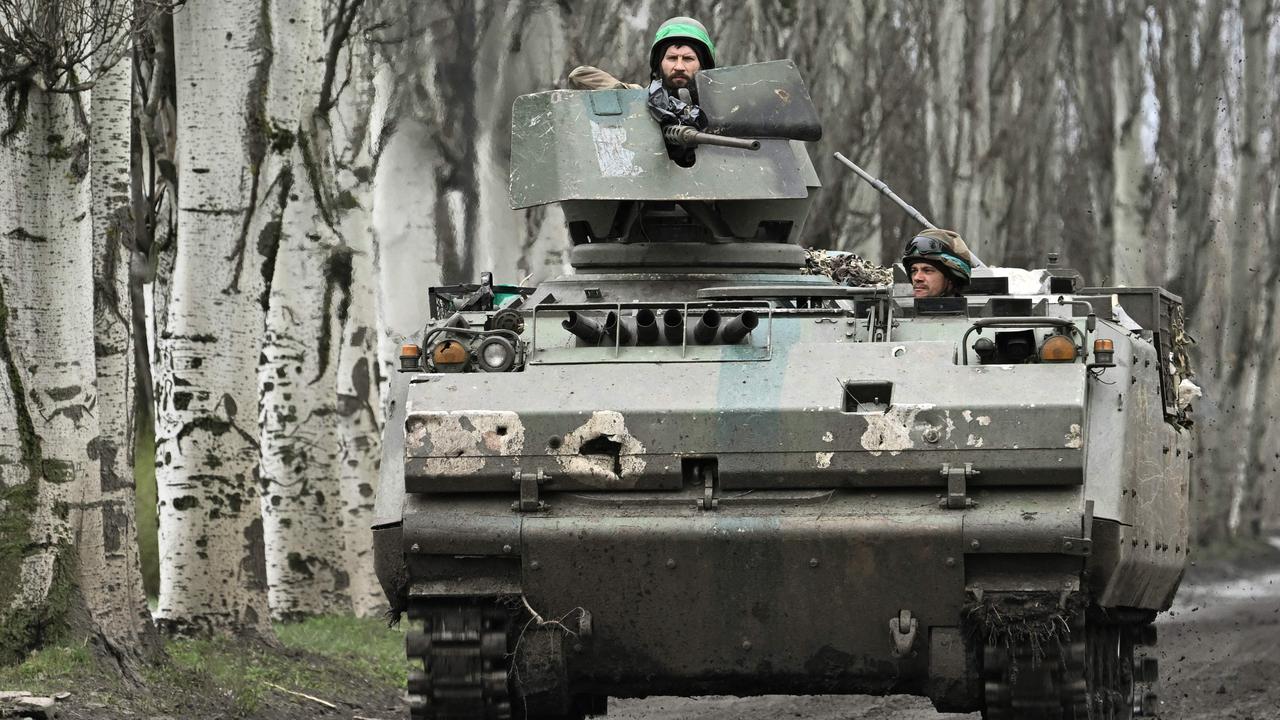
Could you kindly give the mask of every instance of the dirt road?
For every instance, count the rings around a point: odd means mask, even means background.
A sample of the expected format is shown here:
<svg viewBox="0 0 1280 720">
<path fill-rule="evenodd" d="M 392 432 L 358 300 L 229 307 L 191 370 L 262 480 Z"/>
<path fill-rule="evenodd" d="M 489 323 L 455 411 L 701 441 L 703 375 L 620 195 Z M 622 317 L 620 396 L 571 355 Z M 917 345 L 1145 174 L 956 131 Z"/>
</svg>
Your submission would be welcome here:
<svg viewBox="0 0 1280 720">
<path fill-rule="evenodd" d="M 1172 608 L 1158 619 L 1162 720 L 1280 720 L 1280 566 L 1238 572 L 1203 573 L 1193 567 Z M 618 720 L 771 720 L 779 717 L 824 720 L 978 720 L 979 714 L 938 714 L 926 699 L 898 696 L 882 698 L 831 696 L 765 696 L 752 698 L 650 698 L 642 700 L 611 700 L 609 717 Z"/>
<path fill-rule="evenodd" d="M 1280 720 L 1280 568 L 1232 580 L 1215 582 L 1193 582 L 1184 585 L 1171 611 L 1159 619 L 1159 651 L 1162 682 L 1163 716 L 1166 720 Z"/>
</svg>

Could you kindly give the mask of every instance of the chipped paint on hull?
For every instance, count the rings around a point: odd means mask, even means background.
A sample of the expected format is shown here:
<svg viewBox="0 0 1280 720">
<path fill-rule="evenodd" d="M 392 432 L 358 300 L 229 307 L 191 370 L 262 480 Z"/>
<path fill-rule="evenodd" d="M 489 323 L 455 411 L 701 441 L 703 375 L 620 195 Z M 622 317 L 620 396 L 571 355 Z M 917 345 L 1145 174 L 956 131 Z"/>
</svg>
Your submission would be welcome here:
<svg viewBox="0 0 1280 720">
<path fill-rule="evenodd" d="M 1079 424 L 1072 423 L 1070 427 L 1069 431 L 1065 436 L 1065 447 L 1077 449 L 1082 447 L 1083 442 L 1081 428 Z"/>
<path fill-rule="evenodd" d="M 519 456 L 523 450 L 525 433 L 523 423 L 517 413 L 508 411 L 454 411 L 442 412 L 416 413 L 406 437 L 406 448 L 410 453 L 425 455 L 424 468 L 427 472 L 443 474 L 461 474 L 479 471 L 484 468 L 489 456 Z"/>
<path fill-rule="evenodd" d="M 894 455 L 912 448 L 911 430 L 917 415 L 922 411 L 933 408 L 933 404 L 919 404 L 917 405 L 895 405 L 883 414 L 869 414 L 864 416 L 868 425 L 860 440 L 861 446 L 875 455 L 887 451 Z"/>
<path fill-rule="evenodd" d="M 641 442 L 627 430 L 624 416 L 618 411 L 602 410 L 593 412 L 592 417 L 579 427 L 565 435 L 560 447 L 555 450 L 556 459 L 563 471 L 578 480 L 603 487 L 633 487 L 644 473 L 646 463 L 642 456 L 645 450 Z M 621 445 L 616 457 L 611 454 L 585 454 L 581 452 L 583 445 L 602 437 Z"/>
<path fill-rule="evenodd" d="M 593 121 L 590 125 L 601 175 L 607 177 L 631 177 L 641 173 L 642 169 L 634 164 L 635 153 L 627 147 L 627 133 L 625 128 L 620 126 L 605 126 Z"/>
</svg>

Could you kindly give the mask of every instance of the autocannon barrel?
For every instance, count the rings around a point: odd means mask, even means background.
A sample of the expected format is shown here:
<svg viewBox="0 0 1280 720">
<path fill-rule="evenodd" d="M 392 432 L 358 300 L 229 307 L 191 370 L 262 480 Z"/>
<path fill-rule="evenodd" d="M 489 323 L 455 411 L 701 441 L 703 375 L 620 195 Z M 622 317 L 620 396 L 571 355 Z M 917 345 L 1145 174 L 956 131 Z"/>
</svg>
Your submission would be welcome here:
<svg viewBox="0 0 1280 720">
<path fill-rule="evenodd" d="M 700 145 L 713 145 L 758 151 L 761 143 L 757 140 L 731 137 L 702 132 L 686 126 L 671 125 L 663 129 L 663 134 L 667 144 L 683 147 L 694 147 Z"/>
<path fill-rule="evenodd" d="M 592 344 L 598 343 L 604 332 L 603 328 L 598 321 L 571 310 L 562 322 L 562 327 L 569 332 L 586 342 Z"/>
<path fill-rule="evenodd" d="M 759 317 L 755 312 L 748 310 L 730 320 L 725 326 L 721 336 L 722 342 L 726 344 L 736 344 L 759 325 Z"/>
</svg>

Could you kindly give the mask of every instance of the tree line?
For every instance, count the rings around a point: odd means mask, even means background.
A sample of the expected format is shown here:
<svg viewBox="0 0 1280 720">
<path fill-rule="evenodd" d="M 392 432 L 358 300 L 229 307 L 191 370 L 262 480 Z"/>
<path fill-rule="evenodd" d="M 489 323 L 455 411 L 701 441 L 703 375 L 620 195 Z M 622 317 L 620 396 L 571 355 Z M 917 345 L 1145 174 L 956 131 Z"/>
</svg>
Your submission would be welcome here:
<svg viewBox="0 0 1280 720">
<path fill-rule="evenodd" d="M 557 208 L 510 211 L 507 200 L 510 110 L 515 95 L 562 86 L 571 67 L 592 63 L 634 82 L 646 79 L 648 39 L 663 18 L 691 12 L 709 26 L 722 66 L 790 57 L 799 65 L 824 121 L 825 137 L 810 147 L 823 183 L 806 230 L 807 243 L 892 261 L 915 223 L 831 159 L 837 149 L 882 178 L 939 225 L 955 228 L 988 264 L 1038 267 L 1053 250 L 1095 285 L 1163 285 L 1184 298 L 1201 400 L 1196 402 L 1195 525 L 1200 543 L 1262 535 L 1276 520 L 1277 306 L 1280 302 L 1280 65 L 1280 9 L 1273 0 L 947 1 L 821 0 L 699 3 L 545 0 L 218 0 L 0 0 L 0 364 L 0 574 L 17 579 L 3 590 L 0 654 L 13 659 L 71 623 L 127 668 L 157 649 L 154 632 L 271 634 L 270 620 L 326 613 L 382 611 L 367 534 L 378 481 L 384 390 L 400 340 L 422 328 L 430 285 L 473 281 L 485 270 L 503 282 L 534 281 L 563 272 L 568 239 Z M 132 460 L 138 428 L 154 433 L 161 581 L 152 613 L 140 580 Z"/>
</svg>

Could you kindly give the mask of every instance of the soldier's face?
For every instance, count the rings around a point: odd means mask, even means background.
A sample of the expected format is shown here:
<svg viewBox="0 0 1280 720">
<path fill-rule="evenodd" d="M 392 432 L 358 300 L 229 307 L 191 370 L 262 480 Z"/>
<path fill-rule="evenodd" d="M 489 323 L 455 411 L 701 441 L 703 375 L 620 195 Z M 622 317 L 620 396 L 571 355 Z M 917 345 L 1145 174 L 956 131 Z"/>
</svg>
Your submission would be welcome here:
<svg viewBox="0 0 1280 720">
<path fill-rule="evenodd" d="M 928 263 L 920 262 L 911 264 L 910 273 L 914 297 L 938 297 L 951 289 L 951 283 L 948 277 L 934 266 Z"/>
<path fill-rule="evenodd" d="M 690 87 L 692 83 L 692 78 L 700 70 L 700 63 L 696 52 L 692 47 L 684 45 L 670 45 L 666 50 L 660 62 L 663 83 L 669 90 Z"/>
</svg>

